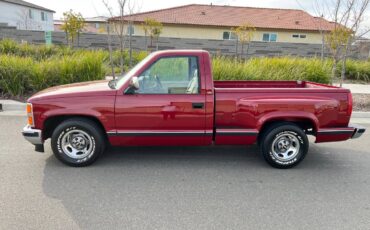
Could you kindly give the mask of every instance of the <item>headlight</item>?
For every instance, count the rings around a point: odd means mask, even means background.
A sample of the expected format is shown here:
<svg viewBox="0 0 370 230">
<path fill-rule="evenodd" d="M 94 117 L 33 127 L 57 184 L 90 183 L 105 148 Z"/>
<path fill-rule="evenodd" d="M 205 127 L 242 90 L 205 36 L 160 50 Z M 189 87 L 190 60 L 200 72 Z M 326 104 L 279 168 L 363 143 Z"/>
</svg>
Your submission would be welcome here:
<svg viewBox="0 0 370 230">
<path fill-rule="evenodd" d="M 32 105 L 31 103 L 27 103 L 26 107 L 27 117 L 27 123 L 30 127 L 34 127 L 33 109 Z"/>
</svg>

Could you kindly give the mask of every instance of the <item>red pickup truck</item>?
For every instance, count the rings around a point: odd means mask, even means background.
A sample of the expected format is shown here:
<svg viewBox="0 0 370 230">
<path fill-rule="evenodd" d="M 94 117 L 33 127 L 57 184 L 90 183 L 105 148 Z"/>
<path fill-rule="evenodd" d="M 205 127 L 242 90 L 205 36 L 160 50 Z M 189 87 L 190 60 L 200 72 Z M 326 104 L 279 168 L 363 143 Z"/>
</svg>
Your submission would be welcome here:
<svg viewBox="0 0 370 230">
<path fill-rule="evenodd" d="M 221 145 L 249 145 L 258 143 L 263 157 L 271 166 L 279 168 L 290 168 L 302 161 L 307 153 L 309 144 L 307 135 L 316 136 L 316 143 L 323 142 L 342 141 L 361 136 L 365 131 L 363 127 L 349 125 L 352 108 L 352 97 L 349 90 L 326 85 L 302 81 L 213 81 L 209 52 L 199 50 L 172 50 L 155 52 L 151 54 L 121 78 L 115 81 L 100 81 L 79 83 L 50 88 L 38 93 L 30 98 L 27 105 L 28 124 L 23 131 L 24 137 L 36 146 L 35 151 L 43 151 L 45 139 L 51 138 L 51 147 L 56 157 L 64 163 L 73 166 L 85 166 L 94 162 L 104 151 L 107 145 L 118 146 L 184 146 Z"/>
</svg>

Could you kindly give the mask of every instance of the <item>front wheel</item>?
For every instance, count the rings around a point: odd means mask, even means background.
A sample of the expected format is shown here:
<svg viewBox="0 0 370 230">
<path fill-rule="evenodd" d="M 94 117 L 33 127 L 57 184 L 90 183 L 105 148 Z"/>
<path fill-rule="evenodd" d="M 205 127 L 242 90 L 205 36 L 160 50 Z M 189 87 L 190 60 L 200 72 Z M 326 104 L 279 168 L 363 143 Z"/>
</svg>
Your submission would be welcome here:
<svg viewBox="0 0 370 230">
<path fill-rule="evenodd" d="M 51 142 L 51 146 L 54 154 L 59 160 L 68 165 L 77 167 L 86 166 L 91 164 L 104 152 L 105 148 L 105 141 L 103 137 L 101 129 L 93 122 L 89 120 L 76 118 L 65 121 L 58 126 L 54 131 L 52 135 Z"/>
<path fill-rule="evenodd" d="M 260 146 L 262 154 L 267 163 L 276 168 L 280 168 L 284 169 L 293 167 L 300 163 L 305 157 L 308 151 L 309 143 L 308 139 L 306 135 L 302 129 L 294 124 L 290 123 L 282 123 L 271 127 L 271 128 L 266 131 Z"/>
</svg>

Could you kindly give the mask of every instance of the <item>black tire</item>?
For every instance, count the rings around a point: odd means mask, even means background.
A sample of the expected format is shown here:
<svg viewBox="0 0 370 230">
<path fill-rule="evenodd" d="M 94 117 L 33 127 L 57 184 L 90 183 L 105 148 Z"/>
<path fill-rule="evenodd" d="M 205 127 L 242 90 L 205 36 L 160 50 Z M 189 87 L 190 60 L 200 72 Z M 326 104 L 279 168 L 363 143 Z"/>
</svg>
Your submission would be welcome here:
<svg viewBox="0 0 370 230">
<path fill-rule="evenodd" d="M 303 130 L 299 127 L 293 123 L 284 122 L 273 125 L 264 132 L 264 136 L 261 137 L 260 148 L 262 155 L 268 164 L 269 164 L 273 167 L 283 169 L 291 168 L 299 164 L 305 157 L 308 151 L 309 146 L 309 142 L 307 136 Z"/>
<path fill-rule="evenodd" d="M 97 160 L 100 155 L 105 151 L 106 142 L 101 129 L 97 124 L 87 119 L 79 118 L 73 118 L 63 122 L 59 125 L 56 128 L 53 132 L 51 139 L 51 145 L 54 155 L 62 162 L 67 165 L 75 167 L 81 167 L 90 165 Z M 64 145 L 62 143 L 64 139 L 72 140 L 66 136 L 70 133 L 75 139 L 79 132 L 83 134 L 79 135 L 87 138 L 82 138 L 85 144 L 86 148 L 91 149 L 85 153 L 80 155 L 76 154 L 76 158 L 71 157 L 68 154 L 68 147 L 63 148 Z M 82 145 L 77 147 L 83 147 Z M 74 134 L 75 131 L 77 134 Z M 78 157 L 83 157 L 81 158 L 77 158 Z"/>
</svg>

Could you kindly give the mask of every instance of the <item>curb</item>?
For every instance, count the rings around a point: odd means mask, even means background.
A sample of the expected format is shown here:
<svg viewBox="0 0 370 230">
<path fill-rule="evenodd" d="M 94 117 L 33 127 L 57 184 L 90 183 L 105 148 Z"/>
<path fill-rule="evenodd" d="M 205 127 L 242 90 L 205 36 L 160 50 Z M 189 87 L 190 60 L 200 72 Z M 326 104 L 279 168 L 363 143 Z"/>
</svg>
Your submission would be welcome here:
<svg viewBox="0 0 370 230">
<path fill-rule="evenodd" d="M 353 112 L 351 117 L 354 118 L 370 118 L 370 112 Z"/>
</svg>

